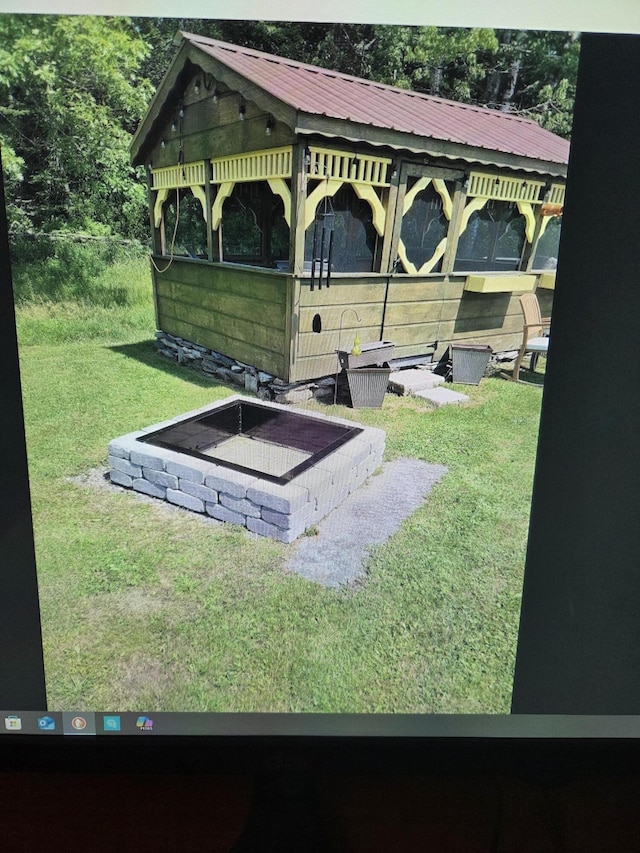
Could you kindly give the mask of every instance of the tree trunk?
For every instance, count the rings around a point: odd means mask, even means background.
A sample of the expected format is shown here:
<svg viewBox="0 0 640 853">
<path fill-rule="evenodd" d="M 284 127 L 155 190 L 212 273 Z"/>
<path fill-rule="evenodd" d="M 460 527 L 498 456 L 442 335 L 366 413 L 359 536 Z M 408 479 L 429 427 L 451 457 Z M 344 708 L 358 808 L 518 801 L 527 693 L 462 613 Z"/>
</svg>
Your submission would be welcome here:
<svg viewBox="0 0 640 853">
<path fill-rule="evenodd" d="M 441 91 L 444 72 L 443 62 L 440 62 L 439 64 L 431 69 L 430 76 L 430 89 L 432 95 L 439 96 Z"/>
<path fill-rule="evenodd" d="M 509 69 L 506 88 L 503 95 L 502 100 L 501 111 L 508 112 L 511 110 L 511 103 L 515 93 L 519 77 L 521 66 L 521 59 L 514 59 Z"/>
</svg>

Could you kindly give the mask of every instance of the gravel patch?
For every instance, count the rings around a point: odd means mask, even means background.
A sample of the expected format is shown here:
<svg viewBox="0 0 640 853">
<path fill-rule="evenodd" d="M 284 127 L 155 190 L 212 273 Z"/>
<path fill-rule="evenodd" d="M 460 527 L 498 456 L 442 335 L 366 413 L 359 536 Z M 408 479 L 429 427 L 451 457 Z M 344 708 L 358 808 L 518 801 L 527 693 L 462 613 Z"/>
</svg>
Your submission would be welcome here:
<svg viewBox="0 0 640 853">
<path fill-rule="evenodd" d="M 336 587 L 356 581 L 366 573 L 365 563 L 370 547 L 384 542 L 398 530 L 402 522 L 420 506 L 434 485 L 440 481 L 448 469 L 444 466 L 432 464 L 409 458 L 401 458 L 385 464 L 381 473 L 372 477 L 318 524 L 318 535 L 301 537 L 293 546 L 294 554 L 286 564 L 288 570 L 323 586 Z"/>
</svg>

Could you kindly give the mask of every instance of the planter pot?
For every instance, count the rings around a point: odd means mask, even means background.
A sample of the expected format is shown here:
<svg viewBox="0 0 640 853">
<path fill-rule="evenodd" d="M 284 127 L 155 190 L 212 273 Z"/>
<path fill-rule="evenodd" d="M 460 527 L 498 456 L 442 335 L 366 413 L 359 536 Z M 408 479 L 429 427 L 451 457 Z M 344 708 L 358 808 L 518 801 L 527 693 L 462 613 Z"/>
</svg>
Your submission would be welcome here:
<svg viewBox="0 0 640 853">
<path fill-rule="evenodd" d="M 452 379 L 453 383 L 478 385 L 484 375 L 492 350 L 491 346 L 476 344 L 452 344 L 452 360 L 453 374 Z"/>
<path fill-rule="evenodd" d="M 361 345 L 361 355 L 354 355 L 350 352 L 341 350 L 338 351 L 340 366 L 344 369 L 362 368 L 372 366 L 380 366 L 391 360 L 395 344 L 393 342 L 383 341 L 368 343 Z"/>
<path fill-rule="evenodd" d="M 377 408 L 382 407 L 391 369 L 387 368 L 371 368 L 347 369 L 346 374 L 353 408 L 362 408 L 366 407 Z"/>
</svg>

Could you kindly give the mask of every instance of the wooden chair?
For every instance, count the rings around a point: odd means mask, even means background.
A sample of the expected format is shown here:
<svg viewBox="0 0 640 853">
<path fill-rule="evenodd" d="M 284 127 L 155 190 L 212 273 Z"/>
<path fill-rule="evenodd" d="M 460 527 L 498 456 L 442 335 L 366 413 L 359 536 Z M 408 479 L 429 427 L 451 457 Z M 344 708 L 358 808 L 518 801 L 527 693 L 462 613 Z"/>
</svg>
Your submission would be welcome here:
<svg viewBox="0 0 640 853">
<path fill-rule="evenodd" d="M 535 293 L 524 293 L 520 298 L 520 304 L 523 315 L 524 322 L 522 343 L 515 362 L 512 377 L 513 381 L 518 381 L 520 368 L 526 353 L 531 353 L 530 370 L 534 371 L 538 358 L 541 354 L 546 356 L 549 341 L 549 337 L 544 335 L 544 327 L 550 323 L 550 318 L 542 318 L 538 301 Z"/>
</svg>

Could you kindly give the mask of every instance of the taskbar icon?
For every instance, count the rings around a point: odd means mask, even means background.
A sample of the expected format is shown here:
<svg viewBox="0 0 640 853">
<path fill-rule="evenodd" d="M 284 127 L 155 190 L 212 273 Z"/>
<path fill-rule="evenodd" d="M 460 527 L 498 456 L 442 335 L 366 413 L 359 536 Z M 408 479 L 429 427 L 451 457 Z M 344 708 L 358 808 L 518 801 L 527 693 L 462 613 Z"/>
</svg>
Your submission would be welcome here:
<svg viewBox="0 0 640 853">
<path fill-rule="evenodd" d="M 96 731 L 95 712 L 63 712 L 63 733 L 66 735 L 95 735 Z"/>
<path fill-rule="evenodd" d="M 154 723 L 152 719 L 144 715 L 140 715 L 136 721 L 136 726 L 138 730 L 148 732 L 153 730 Z"/>
</svg>

